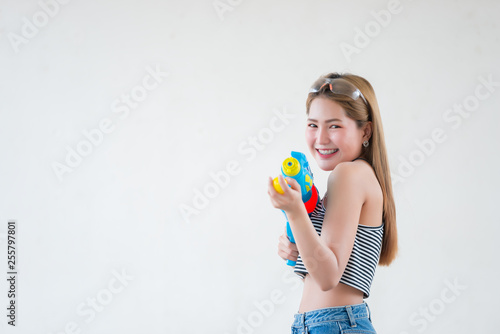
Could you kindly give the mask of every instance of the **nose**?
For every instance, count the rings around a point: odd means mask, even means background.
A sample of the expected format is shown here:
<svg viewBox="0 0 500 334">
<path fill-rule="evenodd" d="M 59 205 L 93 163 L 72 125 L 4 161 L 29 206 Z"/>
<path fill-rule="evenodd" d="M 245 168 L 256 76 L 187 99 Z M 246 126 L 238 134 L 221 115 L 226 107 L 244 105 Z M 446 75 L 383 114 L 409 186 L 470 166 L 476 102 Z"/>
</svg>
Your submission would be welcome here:
<svg viewBox="0 0 500 334">
<path fill-rule="evenodd" d="M 318 145 L 325 145 L 329 143 L 330 142 L 330 138 L 329 138 L 327 129 L 323 128 L 325 127 L 320 127 L 318 132 L 317 133 L 316 141 Z"/>
</svg>

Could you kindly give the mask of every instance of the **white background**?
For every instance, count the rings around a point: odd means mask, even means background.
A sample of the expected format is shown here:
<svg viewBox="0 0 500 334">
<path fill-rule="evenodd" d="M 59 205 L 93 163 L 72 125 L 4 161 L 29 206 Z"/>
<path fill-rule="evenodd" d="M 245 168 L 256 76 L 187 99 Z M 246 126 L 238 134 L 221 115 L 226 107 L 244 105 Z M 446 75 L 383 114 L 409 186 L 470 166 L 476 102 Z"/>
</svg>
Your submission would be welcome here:
<svg viewBox="0 0 500 334">
<path fill-rule="evenodd" d="M 500 42 L 499 1 L 403 1 L 381 26 L 372 13 L 388 9 L 389 1 L 232 1 L 228 10 L 218 14 L 212 1 L 69 1 L 50 18 L 36 0 L 2 0 L 0 15 L 0 240 L 2 277 L 6 276 L 7 220 L 18 221 L 17 327 L 7 326 L 7 281 L 3 277 L 0 283 L 1 333 L 288 333 L 300 300 L 302 284 L 277 255 L 276 247 L 284 226 L 283 214 L 271 206 L 267 193 L 267 176 L 277 176 L 281 162 L 293 150 L 305 152 L 305 102 L 309 86 L 319 75 L 334 71 L 355 73 L 368 79 L 375 89 L 380 107 L 393 178 L 397 209 L 400 251 L 394 265 L 378 268 L 368 300 L 377 332 L 399 334 L 493 332 L 497 306 L 499 164 Z M 54 163 L 64 164 L 69 150 L 85 146 L 84 131 L 96 130 L 103 119 L 109 119 L 114 126 L 78 165 L 58 179 Z M 168 73 L 127 116 L 113 111 L 112 104 L 124 94 L 138 93 L 150 67 Z M 472 102 L 481 77 L 496 82 L 489 93 L 483 85 L 479 92 L 490 95 L 463 116 L 446 111 L 457 105 Z M 230 162 L 238 165 L 238 172 L 216 188 L 210 173 L 222 173 Z M 323 195 L 327 175 L 311 161 L 317 187 Z M 278 131 L 270 132 L 270 123 L 277 113 L 292 114 Z M 416 142 L 429 142 L 434 131 L 442 131 L 445 141 L 428 145 L 425 154 Z M 23 28 L 36 21 L 39 26 L 28 39 L 23 36 Z M 359 46 L 357 52 L 347 56 L 340 46 Z M 359 35 L 367 29 L 371 36 L 364 46 Z M 114 278 L 120 271 L 130 278 L 121 283 Z M 204 204 L 196 191 L 211 193 Z M 250 137 L 258 137 L 259 150 L 252 148 Z M 25 38 L 22 43 L 12 43 L 14 36 Z M 181 214 L 189 206 L 197 213 Z M 273 293 L 280 301 L 270 301 Z M 95 309 L 88 303 L 95 298 Z"/>
</svg>

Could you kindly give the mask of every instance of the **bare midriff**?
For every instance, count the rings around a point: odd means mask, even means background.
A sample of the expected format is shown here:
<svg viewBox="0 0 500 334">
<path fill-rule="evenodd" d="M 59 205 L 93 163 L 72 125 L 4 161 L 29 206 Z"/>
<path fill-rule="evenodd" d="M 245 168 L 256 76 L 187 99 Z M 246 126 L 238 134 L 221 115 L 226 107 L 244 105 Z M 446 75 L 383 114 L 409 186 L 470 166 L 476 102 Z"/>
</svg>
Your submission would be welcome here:
<svg viewBox="0 0 500 334">
<path fill-rule="evenodd" d="M 304 279 L 304 286 L 301 303 L 300 302 L 299 313 L 301 313 L 324 308 L 360 304 L 363 302 L 363 292 L 345 284 L 340 283 L 332 289 L 324 292 L 311 276 L 308 273 Z"/>
</svg>

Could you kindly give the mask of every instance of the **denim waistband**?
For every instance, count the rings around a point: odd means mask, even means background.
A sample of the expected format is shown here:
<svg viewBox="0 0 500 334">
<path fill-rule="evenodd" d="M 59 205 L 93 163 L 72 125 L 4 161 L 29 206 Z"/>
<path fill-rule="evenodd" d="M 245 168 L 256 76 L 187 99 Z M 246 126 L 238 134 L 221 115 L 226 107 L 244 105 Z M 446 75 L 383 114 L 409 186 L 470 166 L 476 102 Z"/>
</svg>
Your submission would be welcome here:
<svg viewBox="0 0 500 334">
<path fill-rule="evenodd" d="M 370 311 L 367 303 L 365 302 L 359 304 L 325 308 L 324 308 L 302 313 L 296 313 L 294 316 L 294 321 L 293 326 L 308 326 L 315 323 L 326 321 L 349 321 L 353 326 L 356 322 L 354 320 L 362 318 L 367 318 L 371 319 Z"/>
</svg>

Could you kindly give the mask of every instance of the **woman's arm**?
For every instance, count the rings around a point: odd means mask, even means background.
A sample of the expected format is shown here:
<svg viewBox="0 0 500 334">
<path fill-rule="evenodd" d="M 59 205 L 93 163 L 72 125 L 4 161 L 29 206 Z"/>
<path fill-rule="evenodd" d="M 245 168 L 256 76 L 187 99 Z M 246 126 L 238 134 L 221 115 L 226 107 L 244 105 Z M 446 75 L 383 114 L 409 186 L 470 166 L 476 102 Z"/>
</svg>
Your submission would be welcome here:
<svg viewBox="0 0 500 334">
<path fill-rule="evenodd" d="M 328 198 L 321 236 L 317 234 L 303 205 L 301 210 L 297 209 L 286 211 L 293 232 L 298 250 L 304 264 L 312 278 L 316 281 L 324 292 L 337 286 L 344 271 L 352 250 L 362 207 L 366 198 L 366 189 L 363 180 L 363 173 L 359 166 L 351 163 L 339 163 L 328 178 Z"/>
</svg>

